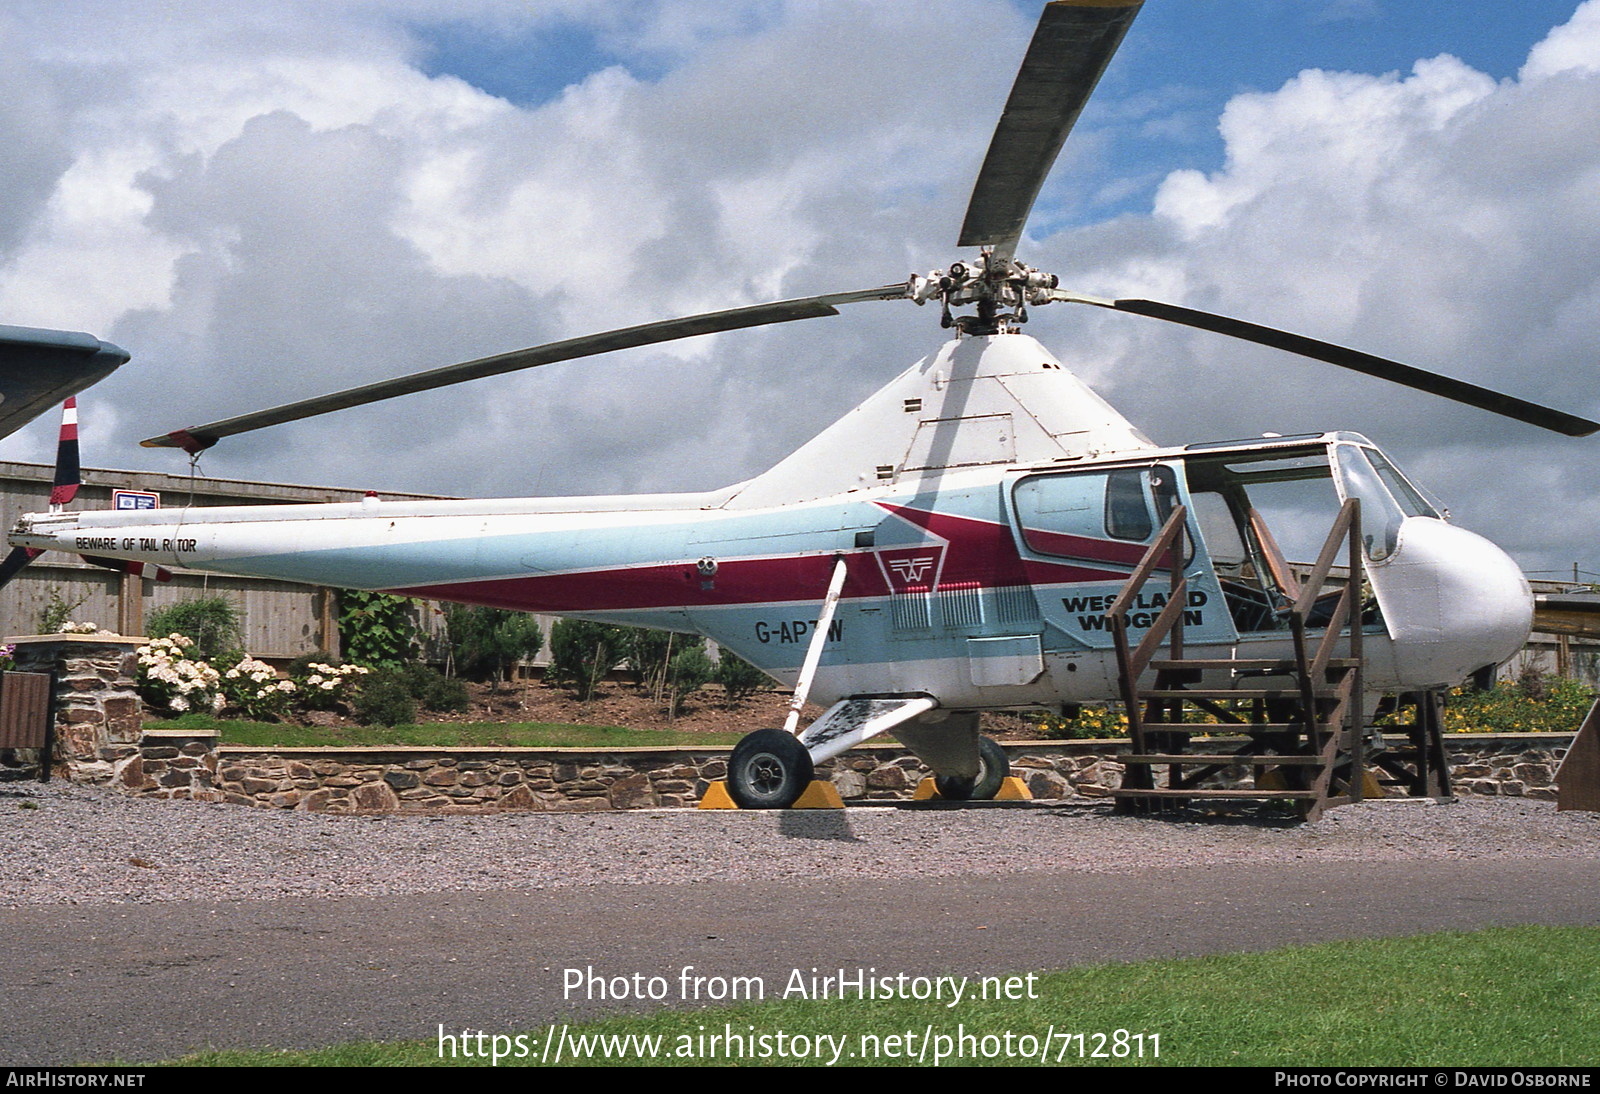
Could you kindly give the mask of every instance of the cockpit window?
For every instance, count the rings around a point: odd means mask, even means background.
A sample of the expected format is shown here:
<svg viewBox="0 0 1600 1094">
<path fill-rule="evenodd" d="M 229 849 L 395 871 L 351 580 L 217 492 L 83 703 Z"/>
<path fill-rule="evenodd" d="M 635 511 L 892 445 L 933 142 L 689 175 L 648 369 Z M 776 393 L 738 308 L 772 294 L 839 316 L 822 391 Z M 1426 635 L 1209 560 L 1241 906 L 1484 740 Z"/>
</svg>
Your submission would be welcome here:
<svg viewBox="0 0 1600 1094">
<path fill-rule="evenodd" d="M 1290 625 L 1286 607 L 1301 597 L 1303 580 L 1326 540 L 1339 507 L 1327 445 L 1267 448 L 1189 458 L 1186 469 L 1190 503 L 1236 629 L 1241 633 L 1283 630 Z M 1330 593 L 1337 587 L 1341 576 L 1333 573 L 1324 583 Z"/>
<path fill-rule="evenodd" d="M 1437 518 L 1442 516 L 1379 450 L 1363 447 L 1362 451 L 1403 511 L 1410 516 L 1423 516 Z"/>
<path fill-rule="evenodd" d="M 1439 512 L 1416 491 L 1394 465 L 1375 449 L 1351 444 L 1338 444 L 1336 448 L 1336 460 L 1345 496 L 1358 498 L 1361 503 L 1362 536 L 1368 557 L 1375 562 L 1386 559 L 1396 548 L 1400 523 L 1408 516 L 1439 517 Z"/>
<path fill-rule="evenodd" d="M 1142 542 L 1148 539 L 1154 530 L 1144 485 L 1148 472 L 1142 469 L 1112 471 L 1108 476 L 1105 511 L 1105 531 L 1114 538 Z"/>
</svg>

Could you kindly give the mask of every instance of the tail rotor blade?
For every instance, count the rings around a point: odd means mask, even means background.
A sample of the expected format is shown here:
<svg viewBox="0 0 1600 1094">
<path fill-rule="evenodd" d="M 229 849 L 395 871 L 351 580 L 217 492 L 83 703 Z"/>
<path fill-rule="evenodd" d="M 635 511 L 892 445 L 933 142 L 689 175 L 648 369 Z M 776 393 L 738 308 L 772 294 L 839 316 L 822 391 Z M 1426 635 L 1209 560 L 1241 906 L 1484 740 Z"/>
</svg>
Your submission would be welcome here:
<svg viewBox="0 0 1600 1094">
<path fill-rule="evenodd" d="M 70 503 L 76 496 L 81 485 L 76 398 L 68 396 L 63 405 L 63 413 L 58 442 L 57 458 L 49 504 L 55 509 Z M 0 588 L 4 588 L 28 565 L 44 551 L 40 548 L 17 546 L 0 562 Z"/>
<path fill-rule="evenodd" d="M 121 560 L 101 556 L 79 555 L 85 562 L 118 572 L 146 578 L 159 582 L 171 582 L 173 575 L 171 571 L 153 563 L 134 560 Z"/>
<path fill-rule="evenodd" d="M 0 588 L 6 587 L 30 562 L 43 553 L 41 549 L 24 547 L 19 547 L 13 549 L 0 564 Z"/>
</svg>

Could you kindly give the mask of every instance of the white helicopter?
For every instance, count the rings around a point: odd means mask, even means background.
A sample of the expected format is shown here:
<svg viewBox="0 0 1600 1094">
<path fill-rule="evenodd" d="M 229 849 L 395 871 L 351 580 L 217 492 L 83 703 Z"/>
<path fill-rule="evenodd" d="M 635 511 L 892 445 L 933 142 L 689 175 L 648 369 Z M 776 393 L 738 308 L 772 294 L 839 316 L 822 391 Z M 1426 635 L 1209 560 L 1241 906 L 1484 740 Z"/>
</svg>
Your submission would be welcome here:
<svg viewBox="0 0 1600 1094">
<path fill-rule="evenodd" d="M 797 691 L 787 726 L 749 734 L 729 762 L 729 792 L 742 807 L 786 807 L 798 798 L 817 764 L 890 729 L 935 772 L 944 797 L 992 797 L 1005 773 L 1005 754 L 977 733 L 977 713 L 1127 697 L 1116 638 L 1179 625 L 1189 656 L 1281 660 L 1295 648 L 1285 606 L 1322 595 L 1327 565 L 1305 590 L 1275 544 L 1319 492 L 1328 514 L 1357 500 L 1370 600 L 1355 610 L 1367 660 L 1358 698 L 1444 687 L 1512 655 L 1528 638 L 1534 601 L 1519 568 L 1491 542 L 1455 526 L 1370 440 L 1345 431 L 1159 448 L 1021 329 L 1031 308 L 1070 302 L 1176 322 L 1314 358 L 1577 437 L 1600 424 L 1368 354 L 1226 317 L 1148 300 L 1096 298 L 1060 288 L 1057 277 L 1016 260 L 1024 223 L 1059 150 L 1143 0 L 1057 0 L 1046 5 L 979 175 L 958 243 L 980 253 L 901 283 L 666 320 L 520 350 L 176 431 L 143 442 L 196 453 L 238 433 L 487 376 L 700 334 L 837 314 L 840 305 L 893 299 L 936 304 L 953 337 L 776 466 L 750 480 L 701 494 L 340 504 L 24 515 L 15 527 L 1 582 L 43 549 L 65 550 L 128 563 L 263 576 L 704 634 Z M 1176 551 L 1170 593 L 1130 591 L 1130 576 Z M 798 710 L 809 698 L 829 709 L 802 730 Z M 1167 547 L 1175 525 L 1188 546 Z"/>
</svg>

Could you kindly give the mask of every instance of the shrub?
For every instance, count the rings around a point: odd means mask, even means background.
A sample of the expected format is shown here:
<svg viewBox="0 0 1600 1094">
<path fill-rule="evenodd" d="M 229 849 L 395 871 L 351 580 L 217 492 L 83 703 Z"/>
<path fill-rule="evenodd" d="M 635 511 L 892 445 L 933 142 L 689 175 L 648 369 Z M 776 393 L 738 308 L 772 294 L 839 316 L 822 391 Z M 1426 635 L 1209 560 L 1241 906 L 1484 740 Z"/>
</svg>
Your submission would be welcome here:
<svg viewBox="0 0 1600 1094">
<path fill-rule="evenodd" d="M 68 601 L 58 587 L 51 586 L 48 602 L 39 614 L 38 634 L 52 634 L 63 633 L 62 627 L 71 621 L 73 615 L 90 597 L 90 593 L 85 593 L 76 600 Z"/>
<path fill-rule="evenodd" d="M 400 680 L 410 696 L 423 708 L 439 712 L 460 712 L 468 709 L 469 697 L 466 686 L 461 680 L 448 678 L 434 668 L 413 661 L 398 669 L 386 670 L 385 675 L 393 675 Z"/>
<path fill-rule="evenodd" d="M 240 611 L 230 600 L 221 596 L 209 596 L 180 601 L 151 613 L 145 628 L 153 635 L 183 634 L 194 641 L 194 656 L 206 661 L 231 660 L 230 654 L 238 656 L 242 645 Z"/>
<path fill-rule="evenodd" d="M 477 606 L 449 605 L 444 613 L 452 658 L 456 674 L 475 680 L 507 680 L 517 662 L 535 656 L 543 646 L 544 635 L 536 620 L 527 613 Z"/>
<path fill-rule="evenodd" d="M 363 678 L 372 672 L 369 668 L 352 664 L 334 665 L 318 662 L 309 662 L 306 667 L 305 674 L 294 678 L 300 707 L 309 710 L 333 710 L 342 703 L 352 702 L 363 682 Z"/>
<path fill-rule="evenodd" d="M 726 700 L 730 705 L 744 700 L 756 691 L 771 686 L 772 680 L 765 672 L 724 648 L 721 652 L 714 679 L 724 688 Z"/>
<path fill-rule="evenodd" d="M 191 639 L 176 633 L 166 638 L 158 638 L 136 651 L 137 665 L 136 676 L 140 696 L 145 702 L 178 714 L 189 712 L 217 713 L 225 702 L 221 689 L 221 675 L 208 663 L 192 654 L 196 644 Z"/>
<path fill-rule="evenodd" d="M 628 629 L 584 620 L 562 619 L 551 628 L 551 662 L 546 673 L 546 682 L 558 686 L 572 686 L 583 701 L 589 700 L 605 676 L 628 654 Z"/>
<path fill-rule="evenodd" d="M 674 656 L 668 666 L 667 679 L 669 690 L 669 713 L 675 718 L 684 700 L 716 677 L 716 667 L 704 649 L 703 640 L 696 638 L 691 643 Z"/>
<path fill-rule="evenodd" d="M 220 690 L 228 705 L 248 719 L 258 721 L 279 721 L 286 715 L 299 690 L 293 681 L 279 678 L 274 669 L 261 661 L 246 657 L 221 674 Z"/>
<path fill-rule="evenodd" d="M 1090 704 L 1058 714 L 1052 713 L 1037 715 L 1037 726 L 1042 736 L 1065 739 L 1102 739 L 1126 737 L 1129 733 L 1126 716 L 1119 704 Z"/>
<path fill-rule="evenodd" d="M 637 686 L 650 688 L 657 698 L 666 684 L 668 662 L 680 637 L 671 632 L 642 628 L 624 628 L 626 635 L 626 656 L 628 668 Z"/>
<path fill-rule="evenodd" d="M 319 649 L 316 651 L 298 656 L 287 664 L 285 671 L 289 677 L 297 679 L 304 677 L 310 673 L 312 664 L 317 664 L 333 667 L 341 666 L 344 662 L 342 658 L 325 650 Z"/>
<path fill-rule="evenodd" d="M 417 602 L 413 599 L 376 592 L 345 589 L 339 593 L 339 632 L 345 655 L 350 661 L 373 667 L 401 665 L 413 657 L 419 632 L 417 621 Z"/>
<path fill-rule="evenodd" d="M 1445 732 L 1576 732 L 1596 696 L 1595 690 L 1580 682 L 1566 677 L 1535 674 L 1525 674 L 1514 681 L 1502 681 L 1485 690 L 1452 689 L 1446 697 L 1444 726 Z"/>
<path fill-rule="evenodd" d="M 411 723 L 416 721 L 416 704 L 401 674 L 395 671 L 384 671 L 374 674 L 364 682 L 353 700 L 354 715 L 362 724 L 392 726 Z"/>
</svg>

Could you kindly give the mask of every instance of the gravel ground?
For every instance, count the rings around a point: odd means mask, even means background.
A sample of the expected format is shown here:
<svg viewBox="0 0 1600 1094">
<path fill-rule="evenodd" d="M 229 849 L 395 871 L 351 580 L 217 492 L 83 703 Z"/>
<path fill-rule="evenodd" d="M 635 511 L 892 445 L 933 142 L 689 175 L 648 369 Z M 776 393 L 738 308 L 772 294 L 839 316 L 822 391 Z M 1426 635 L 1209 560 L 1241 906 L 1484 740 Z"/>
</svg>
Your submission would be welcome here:
<svg viewBox="0 0 1600 1094">
<path fill-rule="evenodd" d="M 94 788 L 55 782 L 0 785 L 0 906 L 230 900 L 540 889 L 603 884 L 652 884 L 829 876 L 893 878 L 990 875 L 1033 870 L 1129 873 L 1148 866 L 1527 857 L 1600 858 L 1600 814 L 1558 813 L 1552 803 L 1510 798 L 1469 798 L 1450 805 L 1392 800 L 1333 810 L 1315 825 L 1233 819 L 1207 823 L 1115 817 L 1106 806 L 1058 805 L 948 809 L 853 807 L 844 812 L 750 813 L 663 810 L 598 814 L 511 813 L 491 816 L 397 816 L 341 817 L 192 802 L 141 800 Z"/>
</svg>

